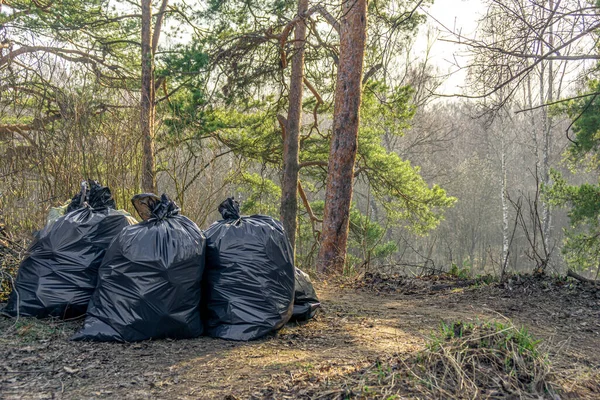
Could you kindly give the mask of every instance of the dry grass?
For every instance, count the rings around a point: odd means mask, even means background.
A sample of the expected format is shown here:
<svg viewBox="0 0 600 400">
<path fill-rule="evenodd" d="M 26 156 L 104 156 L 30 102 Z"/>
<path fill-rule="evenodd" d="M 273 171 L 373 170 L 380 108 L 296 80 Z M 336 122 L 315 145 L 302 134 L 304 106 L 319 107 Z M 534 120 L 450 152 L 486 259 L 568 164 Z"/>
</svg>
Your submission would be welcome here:
<svg viewBox="0 0 600 400">
<path fill-rule="evenodd" d="M 19 264 L 17 255 L 9 247 L 4 247 L 2 242 L 0 239 L 0 302 L 4 302 L 7 301 L 9 295 L 13 289 L 14 285 L 14 280 L 16 276 Z"/>
<path fill-rule="evenodd" d="M 554 391 L 550 382 L 551 377 L 549 359 L 539 348 L 539 343 L 524 328 L 518 329 L 509 322 L 505 324 L 496 322 L 470 323 L 455 322 L 450 324 L 443 324 L 439 334 L 435 336 L 427 347 L 417 358 L 417 365 L 411 369 L 414 375 L 425 387 L 436 395 L 457 398 L 504 398 L 508 396 L 525 399 L 553 398 Z"/>
<path fill-rule="evenodd" d="M 518 329 L 510 323 L 484 322 L 468 323 L 456 322 L 449 324 L 443 324 L 439 332 L 430 339 L 424 349 L 415 355 L 399 354 L 390 355 L 383 361 L 379 359 L 367 367 L 347 376 L 339 385 L 340 392 L 333 394 L 314 392 L 309 398 L 319 398 L 324 394 L 327 399 L 355 398 L 399 399 L 404 397 L 428 399 L 434 398 L 447 399 L 554 399 L 555 391 L 551 383 L 550 364 L 546 355 L 539 347 L 540 342 L 536 340 L 524 329 Z"/>
<path fill-rule="evenodd" d="M 563 285 L 549 290 L 545 285 L 508 289 L 486 287 L 460 290 L 446 289 L 413 294 L 381 294 L 317 282 L 317 290 L 323 304 L 323 311 L 306 325 L 288 325 L 275 336 L 248 343 L 229 342 L 204 337 L 192 340 L 172 341 L 165 340 L 126 344 L 69 342 L 68 338 L 80 328 L 81 320 L 66 323 L 25 319 L 19 321 L 0 319 L 0 398 L 94 398 L 145 399 L 149 398 L 206 399 L 412 399 L 501 398 L 505 399 L 550 398 L 554 388 L 562 399 L 599 399 L 600 335 L 596 292 Z M 464 322 L 444 325 L 432 338 L 431 332 L 444 320 Z M 509 317 L 518 326 L 526 326 L 534 336 L 507 323 Z M 503 325 L 478 322 L 502 319 Z M 545 339 L 540 344 L 532 337 Z"/>
</svg>

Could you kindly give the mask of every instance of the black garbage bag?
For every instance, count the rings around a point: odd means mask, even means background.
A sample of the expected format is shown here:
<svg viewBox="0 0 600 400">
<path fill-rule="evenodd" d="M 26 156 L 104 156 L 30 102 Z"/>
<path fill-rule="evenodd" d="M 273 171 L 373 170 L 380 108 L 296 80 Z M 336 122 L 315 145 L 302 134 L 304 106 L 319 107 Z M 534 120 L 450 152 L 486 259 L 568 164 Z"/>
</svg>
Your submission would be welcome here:
<svg viewBox="0 0 600 400">
<path fill-rule="evenodd" d="M 51 316 L 62 318 L 74 318 L 85 314 L 89 300 L 95 288 L 98 268 L 110 243 L 123 228 L 137 222 L 126 213 L 115 209 L 110 190 L 94 181 L 88 181 L 86 200 L 77 208 L 67 213 L 37 233 L 33 243 L 19 268 L 15 283 L 15 289 L 11 294 L 3 313 L 12 316 L 44 317 Z"/>
<path fill-rule="evenodd" d="M 49 211 L 44 229 L 47 229 L 61 217 L 67 213 L 81 208 L 90 203 L 99 204 L 103 204 L 107 207 L 116 209 L 116 205 L 111 195 L 110 191 L 101 190 L 97 190 L 100 185 L 97 181 L 93 181 L 82 181 L 80 185 L 80 191 L 70 200 L 63 205 L 52 207 Z M 34 233 L 37 239 L 43 230 Z M 123 210 L 118 211 L 128 216 L 130 215 Z M 91 191 L 92 186 L 95 190 Z"/>
<path fill-rule="evenodd" d="M 320 303 L 317 296 L 309 276 L 304 272 L 297 268 L 295 270 L 295 288 L 293 312 L 290 321 L 307 321 L 313 318 L 320 306 Z"/>
<path fill-rule="evenodd" d="M 206 334 L 224 339 L 248 341 L 259 338 L 282 327 L 291 317 L 294 292 L 294 274 L 293 253 L 285 232 L 281 223 L 268 216 L 256 215 L 240 217 L 238 204 L 231 197 L 220 205 L 219 210 L 224 219 L 214 223 L 204 232 L 207 239 L 207 257 L 204 281 L 204 313 Z"/>
<path fill-rule="evenodd" d="M 144 221 L 136 225 L 123 229 L 108 249 L 98 273 L 98 283 L 89 305 L 84 326 L 71 340 L 80 340 L 133 342 L 153 338 L 192 338 L 202 335 L 202 326 L 200 314 L 201 282 L 205 260 L 205 238 L 194 222 L 179 214 L 179 208 L 165 195 L 141 194 L 131 200 Z"/>
<path fill-rule="evenodd" d="M 82 181 L 80 185 L 80 192 L 74 196 L 68 205 L 66 211 L 68 213 L 83 207 L 87 204 L 100 204 L 110 208 L 116 208 L 116 205 L 110 191 L 107 187 L 103 187 L 96 181 Z"/>
</svg>

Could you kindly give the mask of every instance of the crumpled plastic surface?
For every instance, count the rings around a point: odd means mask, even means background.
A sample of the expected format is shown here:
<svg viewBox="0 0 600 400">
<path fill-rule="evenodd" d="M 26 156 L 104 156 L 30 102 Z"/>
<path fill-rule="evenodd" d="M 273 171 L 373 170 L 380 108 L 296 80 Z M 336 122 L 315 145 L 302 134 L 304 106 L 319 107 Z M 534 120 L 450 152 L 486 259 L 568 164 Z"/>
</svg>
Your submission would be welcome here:
<svg viewBox="0 0 600 400">
<path fill-rule="evenodd" d="M 204 281 L 204 312 L 206 333 L 211 336 L 225 339 L 246 341 L 260 338 L 280 328 L 288 321 L 292 314 L 294 291 L 294 274 L 293 253 L 282 224 L 270 217 L 262 215 L 240 216 L 238 203 L 230 198 L 221 204 L 219 209 L 224 219 L 214 223 L 204 232 L 207 239 L 207 257 Z"/>
<path fill-rule="evenodd" d="M 123 229 L 110 246 L 98 273 L 98 284 L 90 302 L 84 326 L 71 340 L 81 340 L 132 342 L 153 338 L 192 338 L 202 335 L 202 325 L 199 306 L 201 298 L 201 283 L 205 262 L 205 238 L 194 222 L 179 214 L 179 209 L 165 194 L 160 198 L 152 194 L 144 194 L 133 197 L 132 202 L 145 221 L 136 225 Z"/>
<path fill-rule="evenodd" d="M 309 276 L 304 272 L 297 268 L 295 270 L 295 290 L 293 312 L 290 321 L 307 321 L 313 318 L 317 311 L 321 306 Z"/>
<path fill-rule="evenodd" d="M 81 182 L 81 191 L 71 199 L 59 206 L 50 208 L 48 212 L 44 229 L 48 229 L 61 217 L 67 213 L 84 207 L 88 204 L 102 204 L 107 207 L 116 209 L 116 205 L 108 188 L 102 186 L 96 181 L 91 180 Z M 131 218 L 130 219 L 134 223 L 138 223 L 126 210 L 117 210 L 117 212 Z M 39 237 L 40 232 L 36 232 L 36 237 Z"/>
<path fill-rule="evenodd" d="M 83 207 L 87 204 L 92 206 L 94 208 L 98 205 L 105 207 L 116 209 L 116 205 L 109 188 L 101 186 L 97 181 L 89 180 L 87 181 L 82 181 L 80 185 L 80 192 L 74 196 L 69 204 L 68 204 L 66 212 L 68 213 L 75 210 Z"/>
<path fill-rule="evenodd" d="M 81 207 L 66 214 L 40 231 L 19 268 L 15 283 L 15 288 L 9 297 L 8 303 L 2 313 L 12 316 L 42 317 L 52 316 L 62 318 L 73 318 L 83 315 L 96 285 L 97 271 L 110 243 L 123 228 L 135 223 L 134 219 L 112 208 L 114 204 L 109 189 L 95 182 L 89 189 L 91 196 Z"/>
</svg>

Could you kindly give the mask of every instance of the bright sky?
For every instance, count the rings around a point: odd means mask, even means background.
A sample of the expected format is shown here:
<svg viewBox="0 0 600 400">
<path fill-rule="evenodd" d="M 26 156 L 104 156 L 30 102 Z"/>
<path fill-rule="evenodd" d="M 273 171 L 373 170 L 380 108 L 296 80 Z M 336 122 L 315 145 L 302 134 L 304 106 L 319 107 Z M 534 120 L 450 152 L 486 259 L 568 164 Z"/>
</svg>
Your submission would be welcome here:
<svg viewBox="0 0 600 400">
<path fill-rule="evenodd" d="M 485 11 L 485 4 L 480 0 L 435 0 L 433 5 L 425 9 L 428 16 L 427 25 L 421 26 L 415 47 L 415 51 L 418 56 L 423 57 L 429 44 L 430 52 L 429 56 L 432 64 L 436 66 L 442 74 L 452 73 L 439 91 L 445 94 L 453 94 L 462 92 L 461 87 L 465 81 L 465 70 L 456 72 L 455 64 L 464 65 L 466 61 L 465 57 L 460 55 L 460 47 L 451 43 L 440 41 L 435 38 L 448 37 L 447 30 L 460 31 L 464 36 L 472 37 L 477 27 L 477 22 Z"/>
</svg>

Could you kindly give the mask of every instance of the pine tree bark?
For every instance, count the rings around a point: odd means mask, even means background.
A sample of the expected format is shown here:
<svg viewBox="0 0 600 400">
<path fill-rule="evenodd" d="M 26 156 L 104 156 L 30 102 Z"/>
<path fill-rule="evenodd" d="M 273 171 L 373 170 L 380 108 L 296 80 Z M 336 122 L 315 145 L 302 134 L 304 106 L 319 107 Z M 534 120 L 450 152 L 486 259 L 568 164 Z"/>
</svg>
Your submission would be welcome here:
<svg viewBox="0 0 600 400">
<path fill-rule="evenodd" d="M 362 81 L 366 36 L 367 14 L 366 10 L 367 0 L 350 1 L 346 0 L 342 2 L 342 17 L 340 27 L 340 53 L 335 95 L 333 128 L 328 167 L 328 173 L 321 245 L 317 261 L 317 270 L 322 273 L 342 272 L 345 262 L 349 223 L 349 214 L 352 196 L 354 168 L 357 150 L 357 143 L 359 123 L 359 114 L 362 91 Z"/>
<path fill-rule="evenodd" d="M 283 157 L 284 166 L 282 188 L 282 192 L 280 212 L 283 225 L 286 231 L 292 247 L 295 253 L 295 241 L 297 225 L 298 197 L 297 193 L 299 170 L 299 138 L 302 115 L 302 108 L 304 65 L 304 45 L 306 38 L 306 25 L 304 19 L 300 19 L 294 30 L 294 53 L 291 60 L 291 73 L 289 99 L 289 106 L 284 138 Z M 308 0 L 298 0 L 298 15 L 303 16 L 308 11 Z"/>
<path fill-rule="evenodd" d="M 142 62 L 141 93 L 141 129 L 143 150 L 142 159 L 142 170 L 141 183 L 143 191 L 148 192 L 156 193 L 156 180 L 154 150 L 154 118 L 155 114 L 154 93 L 154 57 L 152 49 L 152 0 L 141 0 L 142 20 L 141 38 Z"/>
</svg>

